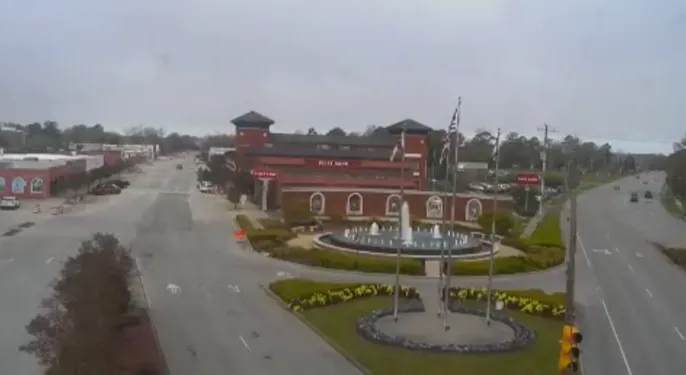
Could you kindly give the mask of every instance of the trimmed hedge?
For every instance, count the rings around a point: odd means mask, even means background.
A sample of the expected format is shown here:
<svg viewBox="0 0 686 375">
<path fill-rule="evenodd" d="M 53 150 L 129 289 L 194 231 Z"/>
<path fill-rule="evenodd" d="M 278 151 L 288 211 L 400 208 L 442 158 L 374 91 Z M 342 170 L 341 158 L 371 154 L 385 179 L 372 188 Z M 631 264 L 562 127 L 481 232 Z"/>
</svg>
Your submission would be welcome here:
<svg viewBox="0 0 686 375">
<path fill-rule="evenodd" d="M 321 283 L 310 280 L 296 279 L 275 281 L 268 288 L 287 304 L 290 309 L 297 312 L 305 310 L 347 302 L 356 299 L 392 295 L 394 290 L 393 285 L 375 284 L 351 284 Z M 492 296 L 493 300 L 502 301 L 508 309 L 516 310 L 531 315 L 562 319 L 565 313 L 564 302 L 564 293 L 545 294 L 542 290 L 533 290 L 493 290 Z M 452 300 L 462 300 L 485 301 L 487 297 L 487 289 L 463 288 L 451 288 L 449 295 Z M 401 287 L 400 291 L 403 298 L 411 299 L 420 297 L 416 289 L 409 287 Z"/>
<path fill-rule="evenodd" d="M 342 270 L 378 273 L 395 273 L 396 267 L 396 258 L 391 258 L 356 255 L 330 250 L 310 249 L 288 246 L 287 241 L 298 236 L 290 231 L 274 229 L 275 230 L 254 230 L 248 231 L 248 238 L 254 250 L 268 253 L 271 257 L 311 266 Z M 421 261 L 414 259 L 400 259 L 400 273 L 408 275 L 424 275 L 424 268 Z"/>
<path fill-rule="evenodd" d="M 251 220 L 246 215 L 238 214 L 240 215 L 236 215 L 235 219 L 240 228 L 244 230 L 249 231 L 254 229 L 254 226 Z"/>
</svg>

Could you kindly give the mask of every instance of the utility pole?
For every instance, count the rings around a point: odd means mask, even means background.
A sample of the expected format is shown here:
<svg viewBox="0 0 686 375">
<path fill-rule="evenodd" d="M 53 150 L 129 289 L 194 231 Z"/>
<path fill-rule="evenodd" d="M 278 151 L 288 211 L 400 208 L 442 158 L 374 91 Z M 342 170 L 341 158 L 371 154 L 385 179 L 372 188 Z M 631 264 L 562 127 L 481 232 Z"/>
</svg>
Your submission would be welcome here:
<svg viewBox="0 0 686 375">
<path fill-rule="evenodd" d="M 543 128 L 538 128 L 538 130 L 544 132 L 543 147 L 540 155 L 542 163 L 541 170 L 542 172 L 540 178 L 540 191 L 539 214 L 541 218 L 544 213 L 544 204 L 545 182 L 545 174 L 547 170 L 548 159 L 549 139 L 549 132 L 557 132 L 553 129 L 550 129 L 548 124 L 545 122 Z"/>
<path fill-rule="evenodd" d="M 577 246 L 577 194 L 575 186 L 570 188 L 571 162 L 567 164 L 566 178 L 565 181 L 566 189 L 569 195 L 570 208 L 569 217 L 569 236 L 567 256 L 566 283 L 566 299 L 565 306 L 566 312 L 565 319 L 568 324 L 575 324 L 575 308 L 574 304 L 575 298 L 574 294 L 575 290 L 575 265 Z"/>
</svg>

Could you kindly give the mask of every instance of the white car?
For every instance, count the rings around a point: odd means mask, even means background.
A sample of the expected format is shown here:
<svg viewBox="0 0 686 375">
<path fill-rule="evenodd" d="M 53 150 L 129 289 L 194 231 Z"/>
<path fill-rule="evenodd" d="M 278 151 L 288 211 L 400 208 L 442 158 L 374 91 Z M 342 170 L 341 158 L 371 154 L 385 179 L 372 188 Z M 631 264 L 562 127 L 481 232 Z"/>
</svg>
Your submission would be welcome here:
<svg viewBox="0 0 686 375">
<path fill-rule="evenodd" d="M 0 208 L 3 209 L 18 209 L 20 206 L 20 201 L 15 197 L 3 197 L 0 201 Z"/>
</svg>

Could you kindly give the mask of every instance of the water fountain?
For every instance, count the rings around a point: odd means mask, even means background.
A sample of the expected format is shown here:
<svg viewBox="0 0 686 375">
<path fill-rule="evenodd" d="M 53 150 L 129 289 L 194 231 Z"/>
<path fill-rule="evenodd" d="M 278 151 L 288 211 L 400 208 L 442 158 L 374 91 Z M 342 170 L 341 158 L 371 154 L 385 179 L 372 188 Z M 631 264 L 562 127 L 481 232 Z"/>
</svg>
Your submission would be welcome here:
<svg viewBox="0 0 686 375">
<path fill-rule="evenodd" d="M 439 226 L 437 223 L 433 228 L 433 237 L 434 239 L 438 239 L 442 238 L 442 237 Z"/>
<path fill-rule="evenodd" d="M 373 236 L 378 236 L 379 234 L 379 226 L 376 222 L 372 222 L 369 229 L 369 234 Z"/>
</svg>

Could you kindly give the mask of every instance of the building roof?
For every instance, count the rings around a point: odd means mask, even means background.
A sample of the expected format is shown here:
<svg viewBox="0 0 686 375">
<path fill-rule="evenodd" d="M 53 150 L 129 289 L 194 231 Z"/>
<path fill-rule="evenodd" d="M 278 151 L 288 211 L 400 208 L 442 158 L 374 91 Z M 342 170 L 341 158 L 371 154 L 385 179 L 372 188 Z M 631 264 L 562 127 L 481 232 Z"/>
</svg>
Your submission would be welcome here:
<svg viewBox="0 0 686 375">
<path fill-rule="evenodd" d="M 253 156 L 272 156 L 295 157 L 326 158 L 362 160 L 390 160 L 391 150 L 373 150 L 373 151 L 361 149 L 362 150 L 329 150 L 307 149 L 285 146 L 279 146 L 275 145 L 275 147 L 259 149 L 251 149 L 247 150 L 246 155 Z"/>
<path fill-rule="evenodd" d="M 293 134 L 272 133 L 268 135 L 269 141 L 274 144 L 306 144 L 310 145 L 317 144 L 329 144 L 374 147 L 387 147 L 392 148 L 396 142 L 393 137 L 380 134 L 376 135 L 364 136 L 347 135 L 343 136 L 335 135 L 315 135 Z"/>
<path fill-rule="evenodd" d="M 60 154 L 30 154 L 4 154 L 0 155 L 0 160 L 15 161 L 43 161 L 66 160 L 74 160 L 81 159 L 82 157 L 70 155 Z"/>
<path fill-rule="evenodd" d="M 235 151 L 235 147 L 210 147 L 208 151 L 208 156 L 219 155 L 224 155 L 230 152 L 231 152 Z"/>
<path fill-rule="evenodd" d="M 433 130 L 432 128 L 426 125 L 420 123 L 412 119 L 404 119 L 385 128 L 392 134 L 400 134 L 404 129 L 406 132 L 406 134 L 416 134 L 423 135 L 427 134 Z"/>
<path fill-rule="evenodd" d="M 275 123 L 273 120 L 255 111 L 250 111 L 230 121 L 236 126 L 256 127 L 263 128 L 268 128 Z"/>
</svg>

